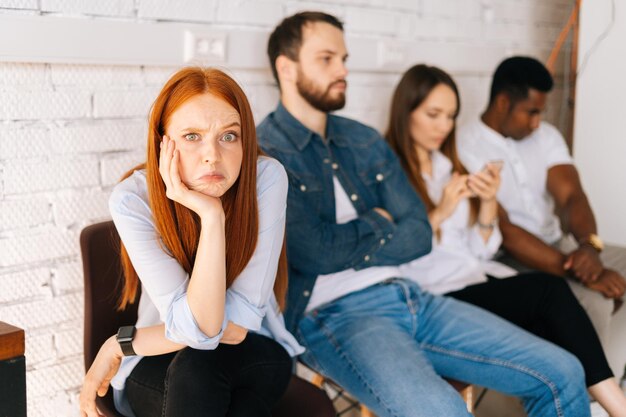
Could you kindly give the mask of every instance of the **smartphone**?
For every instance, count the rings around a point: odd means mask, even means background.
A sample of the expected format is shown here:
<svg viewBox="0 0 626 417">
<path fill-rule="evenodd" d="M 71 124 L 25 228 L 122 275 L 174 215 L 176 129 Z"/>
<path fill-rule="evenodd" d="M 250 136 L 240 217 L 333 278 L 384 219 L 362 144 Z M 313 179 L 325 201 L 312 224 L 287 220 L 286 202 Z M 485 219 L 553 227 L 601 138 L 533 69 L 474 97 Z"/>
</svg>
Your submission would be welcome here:
<svg viewBox="0 0 626 417">
<path fill-rule="evenodd" d="M 486 172 L 488 171 L 487 168 L 489 165 L 493 166 L 497 171 L 501 171 L 504 164 L 504 161 L 500 159 L 496 160 L 492 160 L 488 161 L 482 169 L 482 171 Z"/>
</svg>

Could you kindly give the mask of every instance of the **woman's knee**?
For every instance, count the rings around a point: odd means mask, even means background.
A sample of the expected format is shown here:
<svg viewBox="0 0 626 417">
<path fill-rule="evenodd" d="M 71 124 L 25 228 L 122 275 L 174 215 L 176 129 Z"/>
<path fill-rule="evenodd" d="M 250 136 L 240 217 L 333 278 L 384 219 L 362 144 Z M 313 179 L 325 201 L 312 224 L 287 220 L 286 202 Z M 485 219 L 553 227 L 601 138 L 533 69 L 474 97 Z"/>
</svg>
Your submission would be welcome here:
<svg viewBox="0 0 626 417">
<path fill-rule="evenodd" d="M 562 392 L 569 390 L 571 395 L 577 395 L 576 393 L 582 395 L 586 395 L 585 373 L 581 362 L 572 354 L 559 348 L 559 355 L 553 355 L 551 362 L 551 371 L 553 374 L 550 378 L 553 383 L 557 385 L 558 392 Z"/>
<path fill-rule="evenodd" d="M 187 389 L 193 389 L 193 387 L 203 387 L 212 386 L 218 381 L 224 379 L 225 363 L 219 359 L 218 351 L 212 350 L 198 350 L 190 348 L 185 348 L 177 354 L 170 364 L 167 371 L 166 380 L 169 387 L 175 386 Z"/>
</svg>

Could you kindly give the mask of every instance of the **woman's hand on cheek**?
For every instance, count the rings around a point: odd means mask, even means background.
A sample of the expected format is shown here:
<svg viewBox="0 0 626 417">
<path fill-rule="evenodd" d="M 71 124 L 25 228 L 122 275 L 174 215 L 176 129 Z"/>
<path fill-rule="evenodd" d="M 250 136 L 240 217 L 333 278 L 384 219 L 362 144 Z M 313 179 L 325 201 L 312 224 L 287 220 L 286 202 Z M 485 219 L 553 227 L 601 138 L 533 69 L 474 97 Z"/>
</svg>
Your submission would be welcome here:
<svg viewBox="0 0 626 417">
<path fill-rule="evenodd" d="M 203 194 L 197 191 L 191 190 L 185 185 L 180 176 L 180 152 L 176 147 L 176 143 L 167 136 L 164 136 L 161 145 L 159 163 L 159 171 L 166 187 L 166 196 L 170 199 L 179 203 L 193 211 L 202 218 L 206 216 L 224 216 L 223 207 L 219 198 Z"/>
</svg>

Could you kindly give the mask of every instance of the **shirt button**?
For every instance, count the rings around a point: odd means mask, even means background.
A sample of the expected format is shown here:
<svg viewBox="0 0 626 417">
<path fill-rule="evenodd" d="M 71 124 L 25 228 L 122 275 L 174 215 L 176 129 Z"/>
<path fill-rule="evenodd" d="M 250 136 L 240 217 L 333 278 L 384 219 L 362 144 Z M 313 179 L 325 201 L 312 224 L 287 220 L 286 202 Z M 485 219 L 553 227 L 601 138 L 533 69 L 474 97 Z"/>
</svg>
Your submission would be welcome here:
<svg viewBox="0 0 626 417">
<path fill-rule="evenodd" d="M 337 170 L 339 166 L 338 165 L 337 163 L 332 163 L 332 165 L 331 165 L 333 170 Z"/>
<path fill-rule="evenodd" d="M 306 290 L 304 291 L 303 292 L 303 296 L 305 297 L 309 297 L 310 295 L 310 291 Z"/>
<path fill-rule="evenodd" d="M 323 163 L 327 164 L 330 163 L 330 159 L 328 158 L 324 158 L 323 161 Z"/>
<path fill-rule="evenodd" d="M 300 190 L 303 192 L 307 191 L 306 190 L 306 185 L 303 184 L 300 186 Z"/>
<path fill-rule="evenodd" d="M 380 240 L 380 245 L 384 245 L 386 242 L 386 241 L 384 238 Z"/>
<path fill-rule="evenodd" d="M 376 176 L 376 180 L 380 182 L 384 179 L 384 175 L 382 173 L 378 173 Z"/>
<path fill-rule="evenodd" d="M 353 201 L 357 201 L 358 199 L 358 195 L 354 194 L 353 193 L 350 197 L 351 200 Z"/>
<path fill-rule="evenodd" d="M 393 233 L 392 235 L 391 233 L 387 235 L 388 240 L 389 239 L 392 239 L 393 235 Z"/>
<path fill-rule="evenodd" d="M 368 262 L 370 260 L 370 256 L 369 255 L 365 255 L 364 257 L 364 261 Z"/>
</svg>

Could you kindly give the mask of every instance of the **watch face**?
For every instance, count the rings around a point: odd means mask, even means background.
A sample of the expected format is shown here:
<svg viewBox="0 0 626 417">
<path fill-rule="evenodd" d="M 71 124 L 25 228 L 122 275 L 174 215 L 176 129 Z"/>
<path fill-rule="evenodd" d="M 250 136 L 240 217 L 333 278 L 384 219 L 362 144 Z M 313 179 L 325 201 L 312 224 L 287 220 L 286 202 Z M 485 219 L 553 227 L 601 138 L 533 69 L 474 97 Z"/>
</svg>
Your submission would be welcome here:
<svg viewBox="0 0 626 417">
<path fill-rule="evenodd" d="M 588 241 L 596 250 L 600 251 L 602 250 L 604 246 L 602 241 L 600 237 L 594 234 L 590 234 Z"/>
<path fill-rule="evenodd" d="M 133 326 L 124 326 L 119 328 L 117 336 L 117 339 L 119 342 L 132 341 L 134 336 L 135 331 L 135 327 Z"/>
</svg>

